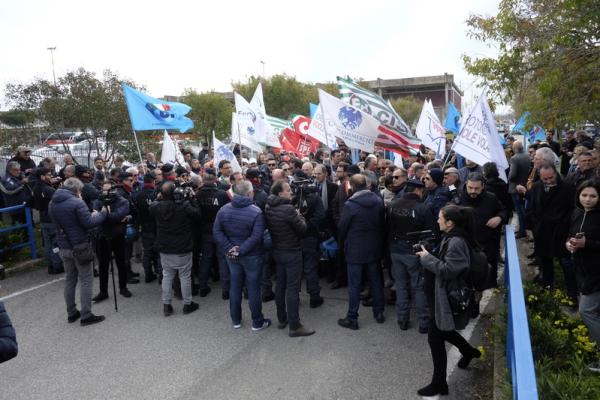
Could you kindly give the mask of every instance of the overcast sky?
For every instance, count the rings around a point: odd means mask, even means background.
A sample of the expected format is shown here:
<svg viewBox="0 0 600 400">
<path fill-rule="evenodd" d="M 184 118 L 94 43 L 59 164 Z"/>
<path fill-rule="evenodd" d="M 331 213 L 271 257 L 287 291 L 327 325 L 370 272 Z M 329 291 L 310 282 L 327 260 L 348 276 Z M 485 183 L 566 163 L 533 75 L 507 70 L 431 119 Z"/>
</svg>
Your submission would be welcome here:
<svg viewBox="0 0 600 400">
<path fill-rule="evenodd" d="M 474 78 L 464 72 L 460 55 L 491 55 L 496 51 L 467 38 L 465 21 L 470 13 L 495 14 L 499 0 L 411 1 L 345 1 L 307 0 L 299 2 L 275 1 L 154 1 L 104 0 L 100 2 L 57 0 L 0 1 L 0 108 L 7 109 L 2 95 L 7 82 L 29 82 L 34 76 L 52 79 L 51 55 L 47 47 L 57 47 L 54 53 L 56 76 L 80 67 L 99 73 L 106 68 L 147 87 L 149 95 L 160 97 L 166 94 L 179 95 L 185 89 L 230 91 L 232 81 L 245 80 L 247 76 L 263 74 L 263 60 L 266 76 L 285 72 L 304 82 L 325 82 L 335 80 L 336 75 L 348 75 L 369 80 L 399 78 L 450 73 L 465 91 L 465 103 L 471 103 Z"/>
</svg>

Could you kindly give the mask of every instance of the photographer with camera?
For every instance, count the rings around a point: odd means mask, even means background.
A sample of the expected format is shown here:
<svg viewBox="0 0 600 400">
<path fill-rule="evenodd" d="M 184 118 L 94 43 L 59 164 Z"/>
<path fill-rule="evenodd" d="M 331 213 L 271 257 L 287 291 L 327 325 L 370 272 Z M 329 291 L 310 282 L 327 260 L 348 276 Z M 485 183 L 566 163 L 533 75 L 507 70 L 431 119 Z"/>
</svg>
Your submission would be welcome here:
<svg viewBox="0 0 600 400">
<path fill-rule="evenodd" d="M 299 295 L 301 288 L 301 282 L 303 266 L 302 261 L 302 244 L 301 240 L 307 229 L 306 222 L 299 209 L 295 209 L 292 203 L 292 189 L 286 181 L 279 181 L 273 184 L 265 212 L 267 225 L 273 241 L 273 256 L 276 262 L 277 278 L 275 298 L 279 323 L 277 328 L 284 329 L 289 323 L 289 337 L 311 336 L 316 331 L 305 328 L 300 322 L 299 311 Z"/>
<path fill-rule="evenodd" d="M 291 185 L 293 196 L 292 204 L 299 210 L 306 222 L 307 228 L 302 240 L 302 252 L 303 272 L 306 282 L 306 288 L 310 298 L 310 308 L 316 308 L 323 304 L 324 300 L 320 295 L 320 291 L 318 269 L 318 264 L 320 256 L 319 249 L 319 229 L 325 219 L 325 211 L 322 200 L 317 193 L 318 188 L 314 181 L 307 176 L 303 171 L 296 171 L 295 178 Z"/>
<path fill-rule="evenodd" d="M 141 227 L 141 236 L 143 252 L 142 261 L 146 283 L 151 283 L 158 278 L 160 285 L 162 282 L 162 271 L 159 254 L 154 248 L 156 233 L 156 225 L 154 217 L 149 213 L 149 206 L 156 200 L 155 177 L 153 172 L 144 174 L 142 190 L 134 194 L 133 198 L 137 210 L 138 220 Z"/>
<path fill-rule="evenodd" d="M 106 219 L 98 231 L 96 246 L 96 254 L 98 258 L 99 268 L 99 278 L 100 292 L 92 299 L 97 303 L 109 298 L 108 289 L 109 265 L 113 256 L 118 270 L 119 286 L 121 296 L 128 298 L 132 296 L 131 292 L 127 289 L 128 275 L 127 266 L 125 260 L 125 244 L 126 218 L 129 214 L 129 204 L 127 200 L 117 193 L 117 189 L 111 182 L 105 182 L 102 187 L 102 191 L 98 199 L 94 201 L 93 208 L 98 211 L 104 209 L 108 210 L 108 214 Z"/>
<path fill-rule="evenodd" d="M 151 204 L 149 208 L 150 214 L 155 217 L 157 233 L 156 240 L 156 248 L 160 254 L 163 275 L 162 286 L 163 316 L 169 316 L 173 313 L 171 289 L 176 272 L 178 272 L 184 306 L 183 313 L 188 314 L 197 310 L 200 306 L 192 300 L 192 290 L 191 277 L 193 242 L 192 228 L 194 224 L 199 222 L 201 214 L 200 209 L 192 204 L 190 192 L 182 188 L 177 188 L 173 182 L 167 181 L 161 187 L 161 191 L 157 201 Z"/>
<path fill-rule="evenodd" d="M 59 274 L 64 272 L 63 265 L 58 253 L 58 250 L 55 226 L 48 213 L 48 206 L 56 190 L 53 186 L 53 180 L 52 171 L 47 168 L 37 168 L 34 173 L 38 177 L 33 190 L 33 207 L 39 211 L 42 237 L 43 237 L 44 253 L 45 262 L 47 267 L 48 274 Z"/>
<path fill-rule="evenodd" d="M 418 245 L 420 251 L 420 242 L 414 243 L 408 234 L 414 232 L 433 230 L 435 223 L 430 209 L 421 202 L 424 190 L 424 185 L 421 181 L 414 179 L 406 182 L 403 196 L 392 201 L 386 210 L 388 238 L 392 264 L 391 271 L 395 283 L 396 293 L 396 301 L 397 321 L 401 330 L 407 330 L 409 326 L 411 289 L 415 292 L 416 313 L 419 321 L 419 333 L 427 333 L 429 321 L 429 312 L 423 286 L 424 281 L 423 272 L 419 259 L 415 254 L 413 245 Z"/>
</svg>

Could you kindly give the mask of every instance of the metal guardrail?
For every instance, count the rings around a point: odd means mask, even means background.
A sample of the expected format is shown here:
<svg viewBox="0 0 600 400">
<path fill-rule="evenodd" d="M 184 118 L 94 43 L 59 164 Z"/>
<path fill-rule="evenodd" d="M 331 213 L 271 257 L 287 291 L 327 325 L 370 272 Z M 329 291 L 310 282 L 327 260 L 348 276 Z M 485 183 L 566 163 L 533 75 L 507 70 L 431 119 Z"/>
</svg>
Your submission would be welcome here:
<svg viewBox="0 0 600 400">
<path fill-rule="evenodd" d="M 514 230 L 512 226 L 506 224 L 505 241 L 505 284 L 508 291 L 507 299 L 508 305 L 507 335 L 506 346 L 506 359 L 511 376 L 513 395 L 514 400 L 538 400 L 538 394 L 536 381 L 535 366 L 533 359 L 527 312 L 525 304 L 524 293 Z"/>
<path fill-rule="evenodd" d="M 21 205 L 13 206 L 4 208 L 0 208 L 0 215 L 4 213 L 12 213 L 19 210 L 23 210 L 25 212 L 26 224 L 19 224 L 0 229 L 0 234 L 5 234 L 5 233 L 21 229 L 26 229 L 28 234 L 28 242 L 13 244 L 9 247 L 0 249 L 0 253 L 13 249 L 17 249 L 25 247 L 30 247 L 32 260 L 37 257 L 36 250 L 36 246 L 31 209 L 31 208 Z"/>
</svg>

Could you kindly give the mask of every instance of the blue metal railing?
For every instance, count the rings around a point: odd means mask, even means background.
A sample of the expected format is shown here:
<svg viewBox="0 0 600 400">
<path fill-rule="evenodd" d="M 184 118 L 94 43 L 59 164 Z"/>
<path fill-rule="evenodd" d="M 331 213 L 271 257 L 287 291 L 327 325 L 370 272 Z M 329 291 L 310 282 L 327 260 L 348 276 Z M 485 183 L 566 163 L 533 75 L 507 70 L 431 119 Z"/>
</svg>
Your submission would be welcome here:
<svg viewBox="0 0 600 400">
<path fill-rule="evenodd" d="M 0 253 L 13 249 L 17 249 L 25 247 L 30 247 L 32 260 L 36 258 L 36 245 L 31 210 L 30 208 L 23 205 L 18 205 L 5 208 L 0 208 L 0 216 L 4 213 L 13 213 L 22 209 L 25 213 L 25 224 L 19 224 L 0 229 L 0 234 L 2 234 L 21 229 L 26 229 L 28 234 L 28 240 L 22 243 L 12 244 L 9 247 L 0 249 Z"/>
<path fill-rule="evenodd" d="M 507 362 L 511 377 L 513 393 L 513 399 L 520 400 L 538 400 L 538 395 L 534 363 L 533 359 L 525 300 L 514 229 L 511 225 L 506 225 L 505 242 L 505 284 L 508 291 L 508 311 L 506 353 Z"/>
</svg>

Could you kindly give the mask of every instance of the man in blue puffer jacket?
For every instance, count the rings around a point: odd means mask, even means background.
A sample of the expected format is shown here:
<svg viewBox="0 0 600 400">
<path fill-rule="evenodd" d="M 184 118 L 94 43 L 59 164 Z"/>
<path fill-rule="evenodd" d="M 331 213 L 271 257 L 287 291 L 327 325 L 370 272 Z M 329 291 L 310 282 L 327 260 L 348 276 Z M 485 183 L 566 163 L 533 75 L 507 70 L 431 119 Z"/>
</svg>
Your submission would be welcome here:
<svg viewBox="0 0 600 400">
<path fill-rule="evenodd" d="M 18 350 L 18 345 L 17 345 L 15 329 L 13 327 L 10 318 L 5 310 L 4 305 L 0 300 L 0 364 L 17 356 Z"/>
<path fill-rule="evenodd" d="M 73 247 L 89 241 L 88 231 L 93 228 L 103 223 L 106 218 L 106 210 L 98 211 L 91 213 L 85 203 L 81 198 L 81 192 L 84 184 L 77 178 L 69 178 L 64 183 L 63 187 L 57 190 L 54 194 L 48 208 L 48 212 L 57 229 L 57 239 L 59 250 L 59 254 L 63 262 L 66 275 L 64 296 L 66 301 L 69 323 L 74 322 L 81 317 L 81 325 L 83 326 L 103 321 L 105 316 L 95 316 L 91 311 L 93 280 L 92 262 L 81 264 L 73 255 Z M 78 278 L 81 284 L 80 292 L 81 312 L 77 310 L 75 300 L 75 293 Z"/>
</svg>

